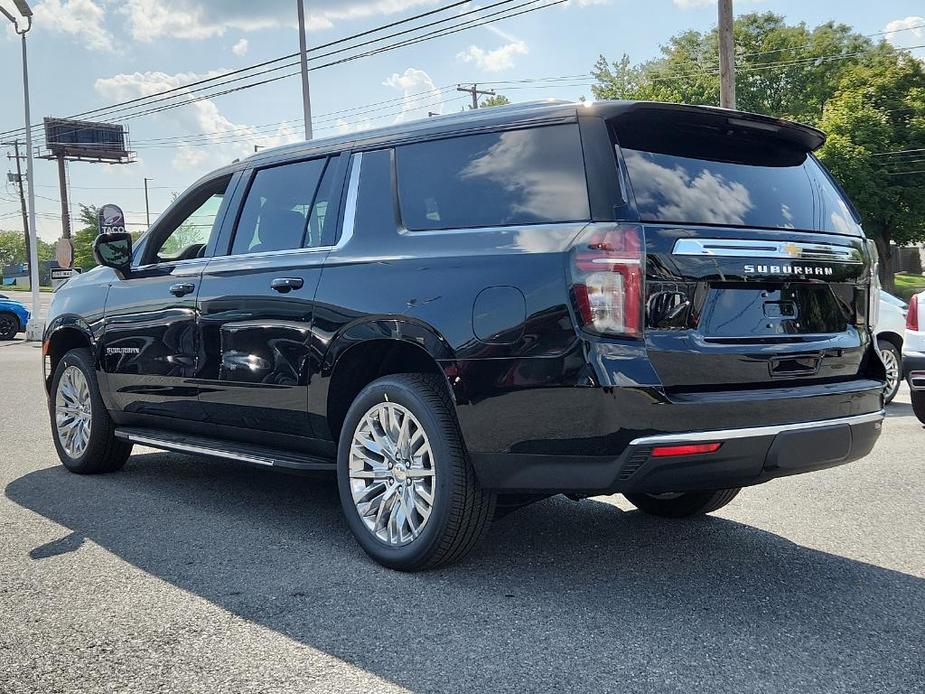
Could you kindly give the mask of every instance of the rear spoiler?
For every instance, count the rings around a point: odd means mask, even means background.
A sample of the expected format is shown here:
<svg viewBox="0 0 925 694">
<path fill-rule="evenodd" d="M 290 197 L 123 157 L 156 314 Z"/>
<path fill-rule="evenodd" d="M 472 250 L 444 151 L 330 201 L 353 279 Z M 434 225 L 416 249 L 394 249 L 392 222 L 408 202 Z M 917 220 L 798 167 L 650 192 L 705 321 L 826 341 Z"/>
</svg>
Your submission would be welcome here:
<svg viewBox="0 0 925 694">
<path fill-rule="evenodd" d="M 756 134 L 763 133 L 798 146 L 807 151 L 815 151 L 826 142 L 825 132 L 804 124 L 752 113 L 707 106 L 695 106 L 671 103 L 614 101 L 616 102 L 599 102 L 593 105 L 606 118 L 633 121 L 643 120 L 650 125 L 660 121 L 667 125 L 673 122 L 682 121 L 686 123 L 717 127 L 727 126 L 738 130 L 753 130 Z"/>
</svg>

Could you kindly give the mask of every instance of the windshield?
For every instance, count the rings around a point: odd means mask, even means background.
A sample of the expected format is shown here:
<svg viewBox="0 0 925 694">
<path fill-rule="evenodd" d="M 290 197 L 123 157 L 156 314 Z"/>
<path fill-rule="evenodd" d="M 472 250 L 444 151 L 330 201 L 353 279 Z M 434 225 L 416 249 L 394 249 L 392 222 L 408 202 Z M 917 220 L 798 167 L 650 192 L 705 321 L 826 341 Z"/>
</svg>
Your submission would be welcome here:
<svg viewBox="0 0 925 694">
<path fill-rule="evenodd" d="M 688 131 L 682 126 L 673 130 L 633 128 L 619 133 L 621 147 L 641 220 L 674 223 L 731 225 L 833 232 L 861 236 L 860 228 L 841 193 L 815 158 L 799 148 L 776 139 L 721 132 Z"/>
</svg>

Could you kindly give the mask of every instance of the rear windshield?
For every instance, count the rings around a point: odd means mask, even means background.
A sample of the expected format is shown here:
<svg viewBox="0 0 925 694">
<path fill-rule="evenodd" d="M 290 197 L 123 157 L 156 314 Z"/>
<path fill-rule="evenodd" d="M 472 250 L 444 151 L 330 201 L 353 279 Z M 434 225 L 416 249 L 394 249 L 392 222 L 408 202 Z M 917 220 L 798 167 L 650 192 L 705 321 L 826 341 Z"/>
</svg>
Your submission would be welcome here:
<svg viewBox="0 0 925 694">
<path fill-rule="evenodd" d="M 771 228 L 812 230 L 860 235 L 861 231 L 842 195 L 815 158 L 792 144 L 775 138 L 679 126 L 674 128 L 630 128 L 617 132 L 641 220 L 674 223 L 738 225 Z"/>
</svg>

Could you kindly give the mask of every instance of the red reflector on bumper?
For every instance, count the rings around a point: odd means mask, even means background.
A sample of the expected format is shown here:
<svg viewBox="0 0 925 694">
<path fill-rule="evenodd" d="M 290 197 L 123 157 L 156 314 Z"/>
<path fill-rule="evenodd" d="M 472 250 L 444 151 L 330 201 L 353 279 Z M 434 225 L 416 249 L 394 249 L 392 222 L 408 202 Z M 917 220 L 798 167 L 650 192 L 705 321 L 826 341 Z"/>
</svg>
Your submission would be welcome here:
<svg viewBox="0 0 925 694">
<path fill-rule="evenodd" d="M 721 447 L 722 443 L 717 442 L 715 443 L 693 444 L 666 446 L 661 446 L 653 448 L 651 454 L 652 457 L 665 457 L 712 453 L 716 452 Z"/>
</svg>

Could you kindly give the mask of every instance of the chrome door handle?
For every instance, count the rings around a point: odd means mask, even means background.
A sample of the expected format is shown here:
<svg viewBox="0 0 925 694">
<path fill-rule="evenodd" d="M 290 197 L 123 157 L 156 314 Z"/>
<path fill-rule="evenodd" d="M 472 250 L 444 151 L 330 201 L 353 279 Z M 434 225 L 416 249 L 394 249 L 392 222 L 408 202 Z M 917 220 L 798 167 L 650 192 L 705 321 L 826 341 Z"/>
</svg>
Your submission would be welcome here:
<svg viewBox="0 0 925 694">
<path fill-rule="evenodd" d="M 276 278 L 271 281 L 271 288 L 280 293 L 287 293 L 293 290 L 297 290 L 303 287 L 305 281 L 301 278 Z"/>
<path fill-rule="evenodd" d="M 187 294 L 192 293 L 195 289 L 195 285 L 191 283 L 179 283 L 177 284 L 171 285 L 169 289 L 170 293 L 178 297 L 181 297 Z"/>
</svg>

